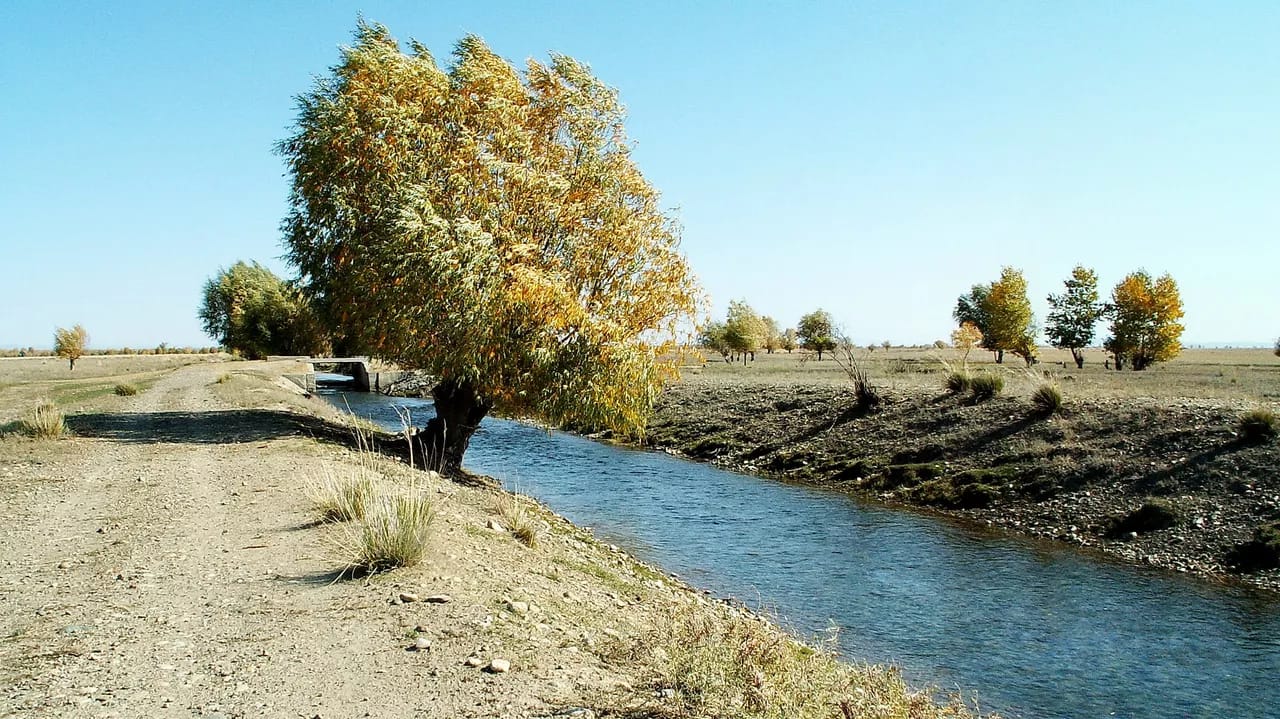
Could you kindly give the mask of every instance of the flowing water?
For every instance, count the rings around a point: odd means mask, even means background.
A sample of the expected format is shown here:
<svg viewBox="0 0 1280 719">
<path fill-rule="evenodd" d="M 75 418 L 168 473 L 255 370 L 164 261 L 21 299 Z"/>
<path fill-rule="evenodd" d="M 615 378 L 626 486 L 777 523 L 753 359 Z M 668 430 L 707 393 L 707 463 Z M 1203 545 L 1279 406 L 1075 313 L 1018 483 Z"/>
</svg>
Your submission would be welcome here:
<svg viewBox="0 0 1280 719">
<path fill-rule="evenodd" d="M 983 708 L 1014 717 L 1082 718 L 1091 717 L 1280 717 L 1280 598 L 1124 565 L 1062 547 L 991 533 L 932 517 L 861 502 L 840 493 L 754 478 L 652 452 L 626 449 L 520 423 L 490 418 L 482 423 L 465 458 L 468 469 L 500 478 L 505 486 L 536 497 L 576 523 L 697 586 L 772 612 L 803 634 L 838 629 L 840 649 L 851 658 L 898 664 L 911 682 L 977 693 Z M 428 401 L 343 392 L 351 410 L 398 431 L 393 404 L 410 407 L 419 426 L 432 415 Z"/>
</svg>

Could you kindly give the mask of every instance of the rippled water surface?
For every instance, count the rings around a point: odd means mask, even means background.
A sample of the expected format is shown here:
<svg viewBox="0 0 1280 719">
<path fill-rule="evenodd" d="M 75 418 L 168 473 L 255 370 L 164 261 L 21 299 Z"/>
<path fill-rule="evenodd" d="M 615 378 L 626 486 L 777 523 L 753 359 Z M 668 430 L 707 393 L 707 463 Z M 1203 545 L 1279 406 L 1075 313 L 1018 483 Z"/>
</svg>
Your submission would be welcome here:
<svg viewBox="0 0 1280 719">
<path fill-rule="evenodd" d="M 500 478 L 506 486 L 535 496 L 580 525 L 703 588 L 772 610 L 804 633 L 838 627 L 841 647 L 850 657 L 898 664 L 912 682 L 978 692 L 983 708 L 1016 717 L 1280 717 L 1280 599 L 1116 564 L 1070 550 L 982 532 L 929 517 L 859 502 L 841 494 L 754 478 L 652 452 L 630 450 L 505 420 L 485 419 L 465 459 L 468 469 Z M 430 402 L 352 393 L 343 395 L 354 411 L 398 430 L 393 404 L 410 405 L 419 424 L 431 415 Z"/>
</svg>

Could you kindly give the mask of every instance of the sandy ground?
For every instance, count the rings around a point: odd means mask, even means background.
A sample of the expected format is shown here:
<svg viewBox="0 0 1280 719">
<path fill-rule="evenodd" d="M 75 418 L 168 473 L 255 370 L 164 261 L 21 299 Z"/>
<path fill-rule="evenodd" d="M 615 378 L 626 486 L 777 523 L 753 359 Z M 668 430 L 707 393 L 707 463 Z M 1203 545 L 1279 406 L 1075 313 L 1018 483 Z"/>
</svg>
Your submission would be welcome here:
<svg viewBox="0 0 1280 719">
<path fill-rule="evenodd" d="M 668 605 L 703 600 L 549 513 L 542 541 L 533 550 L 486 526 L 494 494 L 414 472 L 438 497 L 434 542 L 427 564 L 362 580 L 337 579 L 340 526 L 318 524 L 300 487 L 318 465 L 351 463 L 350 450 L 316 440 L 290 408 L 303 400 L 262 379 L 227 372 L 247 365 L 193 364 L 164 376 L 139 396 L 119 399 L 119 411 L 91 412 L 69 419 L 76 436 L 51 442 L 8 436 L 0 444 L 0 716 L 45 717 L 532 717 L 626 710 L 637 678 L 599 647 L 644 628 Z M 448 602 L 399 601 L 400 593 L 447 596 Z M 512 663 L 506 674 L 485 670 L 494 657 Z M 395 479 L 410 471 L 387 459 L 386 474 Z M 427 651 L 408 650 L 420 636 L 432 643 Z"/>
</svg>

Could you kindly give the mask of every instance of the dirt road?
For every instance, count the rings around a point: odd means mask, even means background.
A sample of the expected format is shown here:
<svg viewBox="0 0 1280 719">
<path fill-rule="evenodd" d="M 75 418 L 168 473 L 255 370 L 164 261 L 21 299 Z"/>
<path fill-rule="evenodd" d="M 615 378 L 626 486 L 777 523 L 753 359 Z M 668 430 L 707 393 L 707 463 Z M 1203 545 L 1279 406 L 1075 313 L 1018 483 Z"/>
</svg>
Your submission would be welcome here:
<svg viewBox="0 0 1280 719">
<path fill-rule="evenodd" d="M 332 544 L 341 528 L 317 525 L 299 487 L 318 464 L 347 462 L 346 450 L 314 440 L 282 411 L 240 409 L 219 396 L 230 383 L 216 381 L 226 366 L 198 365 L 179 369 L 124 405 L 123 411 L 71 418 L 76 437 L 53 442 L 5 438 L 0 458 L 0 716 L 161 717 L 543 716 L 578 707 L 584 697 L 627 682 L 589 651 L 599 631 L 626 632 L 660 590 L 644 589 L 620 596 L 635 576 L 622 559 L 598 556 L 616 579 L 614 588 L 584 579 L 559 553 L 606 553 L 567 529 L 550 534 L 539 554 L 484 528 L 488 494 L 435 479 L 440 502 L 433 558 L 424 566 L 363 581 L 336 580 Z M 446 603 L 399 602 L 399 593 L 449 596 Z M 483 670 L 494 657 L 508 658 L 512 669 L 503 675 Z M 427 651 L 407 650 L 420 635 L 433 644 Z M 261 381 L 247 392 L 269 395 L 275 390 Z"/>
</svg>

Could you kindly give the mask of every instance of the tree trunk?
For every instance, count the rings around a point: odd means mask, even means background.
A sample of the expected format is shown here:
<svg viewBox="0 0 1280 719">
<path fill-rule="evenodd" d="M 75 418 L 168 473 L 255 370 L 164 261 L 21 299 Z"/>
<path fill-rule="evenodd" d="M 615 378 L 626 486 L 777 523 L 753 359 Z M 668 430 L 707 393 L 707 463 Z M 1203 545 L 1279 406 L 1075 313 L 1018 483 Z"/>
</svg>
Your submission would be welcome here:
<svg viewBox="0 0 1280 719">
<path fill-rule="evenodd" d="M 451 380 L 444 380 L 433 388 L 432 393 L 436 414 L 416 436 L 414 465 L 439 472 L 446 475 L 456 475 L 462 472 L 462 461 L 470 440 L 483 418 L 492 408 L 492 403 L 482 397 L 470 383 Z"/>
<path fill-rule="evenodd" d="M 69 368 L 70 370 L 74 370 L 75 358 L 69 358 Z"/>
<path fill-rule="evenodd" d="M 1084 360 L 1083 355 L 1081 350 L 1072 347 L 1071 352 L 1078 369 L 1083 369 Z"/>
<path fill-rule="evenodd" d="M 996 356 L 995 359 L 996 364 L 1002 364 L 1004 359 L 1004 349 L 996 350 L 995 351 Z"/>
</svg>

